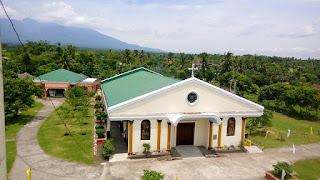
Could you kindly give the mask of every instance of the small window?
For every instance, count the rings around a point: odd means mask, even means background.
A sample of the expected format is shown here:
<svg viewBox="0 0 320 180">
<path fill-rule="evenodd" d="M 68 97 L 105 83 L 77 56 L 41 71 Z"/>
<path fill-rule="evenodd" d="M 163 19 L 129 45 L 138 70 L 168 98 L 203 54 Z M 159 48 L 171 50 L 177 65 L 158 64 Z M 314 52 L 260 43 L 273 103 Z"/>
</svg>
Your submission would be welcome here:
<svg viewBox="0 0 320 180">
<path fill-rule="evenodd" d="M 234 136 L 235 134 L 235 118 L 232 117 L 228 119 L 227 130 L 227 136 Z"/>
<path fill-rule="evenodd" d="M 199 99 L 198 94 L 197 93 L 192 91 L 193 92 L 191 92 L 188 94 L 186 99 L 188 104 L 193 105 L 197 103 Z"/>
<path fill-rule="evenodd" d="M 141 124 L 141 140 L 150 140 L 150 121 L 148 120 L 143 120 Z"/>
</svg>

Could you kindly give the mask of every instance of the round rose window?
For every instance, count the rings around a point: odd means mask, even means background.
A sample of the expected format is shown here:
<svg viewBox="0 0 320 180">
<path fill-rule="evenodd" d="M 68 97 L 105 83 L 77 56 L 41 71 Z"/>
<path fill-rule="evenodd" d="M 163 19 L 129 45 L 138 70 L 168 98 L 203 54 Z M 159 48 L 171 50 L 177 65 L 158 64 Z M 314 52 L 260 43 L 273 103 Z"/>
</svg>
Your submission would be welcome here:
<svg viewBox="0 0 320 180">
<path fill-rule="evenodd" d="M 197 103 L 199 98 L 197 93 L 195 92 L 190 92 L 187 96 L 187 103 L 192 105 Z"/>
</svg>

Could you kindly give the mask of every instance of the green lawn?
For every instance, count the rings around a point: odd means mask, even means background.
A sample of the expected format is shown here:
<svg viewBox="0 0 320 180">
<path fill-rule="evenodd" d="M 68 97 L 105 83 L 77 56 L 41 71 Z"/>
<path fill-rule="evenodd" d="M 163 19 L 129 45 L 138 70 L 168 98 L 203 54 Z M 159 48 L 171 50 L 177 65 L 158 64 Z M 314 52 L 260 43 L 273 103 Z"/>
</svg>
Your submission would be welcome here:
<svg viewBox="0 0 320 180">
<path fill-rule="evenodd" d="M 265 139 L 265 134 L 260 130 L 253 133 L 249 135 L 249 139 L 263 147 L 268 148 L 272 148 L 290 146 L 294 143 L 296 145 L 314 143 L 320 143 L 320 136 L 317 134 L 320 130 L 320 122 L 313 122 L 305 120 L 301 120 L 289 117 L 280 113 L 274 112 L 273 114 L 274 116 L 272 120 L 272 127 L 268 127 L 264 129 L 270 130 L 270 132 L 267 139 Z M 279 133 L 282 133 L 285 141 L 278 140 Z M 288 129 L 292 130 L 289 138 L 286 137 Z M 310 127 L 314 128 L 313 129 L 313 135 L 310 135 Z"/>
<path fill-rule="evenodd" d="M 299 174 L 297 177 L 302 180 L 316 180 L 320 178 L 320 158 L 315 158 L 317 159 L 313 159 L 307 160 L 299 161 L 293 164 L 293 170 L 297 172 Z"/>
<path fill-rule="evenodd" d="M 93 156 L 93 105 L 89 105 L 89 117 L 85 117 L 82 113 L 78 111 L 74 112 L 70 105 L 66 101 L 62 106 L 57 109 L 59 113 L 65 121 L 69 130 L 76 140 L 80 145 L 88 154 L 84 153 L 76 143 L 73 139 L 71 135 L 67 136 L 63 136 L 67 131 L 56 111 L 55 111 L 49 116 L 41 127 L 38 133 L 38 141 L 42 149 L 47 153 L 53 156 L 71 161 L 90 164 L 94 163 Z M 86 135 L 80 135 L 85 131 Z M 84 123 L 89 123 L 85 125 Z"/>
<path fill-rule="evenodd" d="M 7 166 L 7 172 L 9 173 L 14 163 L 17 151 L 16 150 L 16 135 L 22 127 L 26 124 L 37 114 L 39 110 L 41 110 L 44 105 L 42 103 L 36 102 L 35 103 L 28 111 L 24 111 L 20 113 L 18 117 L 12 120 L 10 120 L 6 121 L 5 130 L 6 139 L 11 141 L 6 142 L 6 148 Z"/>
</svg>

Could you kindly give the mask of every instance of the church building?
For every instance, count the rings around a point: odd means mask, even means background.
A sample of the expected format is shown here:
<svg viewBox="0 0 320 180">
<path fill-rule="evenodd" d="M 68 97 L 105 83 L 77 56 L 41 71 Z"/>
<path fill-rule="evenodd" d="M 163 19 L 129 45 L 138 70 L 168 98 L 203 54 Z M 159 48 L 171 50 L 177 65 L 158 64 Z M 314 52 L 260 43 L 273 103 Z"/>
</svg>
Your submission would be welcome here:
<svg viewBox="0 0 320 180">
<path fill-rule="evenodd" d="M 186 145 L 203 146 L 209 149 L 224 146 L 239 146 L 244 139 L 246 119 L 248 117 L 258 117 L 263 115 L 264 107 L 239 96 L 231 93 L 197 78 L 193 77 L 193 67 L 192 70 L 192 77 L 185 80 L 180 80 L 164 76 L 148 69 L 142 67 L 101 81 L 103 99 L 108 116 L 107 123 L 107 136 L 110 137 L 110 121 L 120 121 L 121 128 L 128 140 L 128 155 L 141 154 L 144 150 L 143 143 L 149 143 L 151 147 L 149 151 L 158 153 L 169 151 L 174 147 L 181 145 Z"/>
</svg>

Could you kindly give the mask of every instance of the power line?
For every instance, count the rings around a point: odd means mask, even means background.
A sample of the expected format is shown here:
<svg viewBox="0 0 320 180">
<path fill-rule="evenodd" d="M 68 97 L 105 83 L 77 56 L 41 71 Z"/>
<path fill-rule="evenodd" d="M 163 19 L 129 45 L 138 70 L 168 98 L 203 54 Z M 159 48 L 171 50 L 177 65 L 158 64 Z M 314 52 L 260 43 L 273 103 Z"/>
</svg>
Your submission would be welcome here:
<svg viewBox="0 0 320 180">
<path fill-rule="evenodd" d="M 77 141 L 74 136 L 73 136 L 71 132 L 68 128 L 67 125 L 61 116 L 58 110 L 54 104 L 51 98 L 49 96 L 49 99 L 51 102 L 54 108 L 57 113 L 57 114 L 61 120 L 63 122 L 64 126 L 68 132 L 71 137 L 72 137 L 75 142 L 84 153 L 91 156 L 90 154 L 85 151 Z M 39 76 L 40 82 L 42 82 L 41 78 Z"/>
<path fill-rule="evenodd" d="M 75 142 L 84 153 L 91 156 L 90 154 L 85 151 L 77 141 L 68 128 L 66 123 L 65 122 L 62 118 L 56 107 L 53 102 L 51 98 L 49 97 L 50 100 L 54 108 L 62 122 L 63 122 L 64 126 L 68 132 L 69 134 Z M 14 25 L 5 8 L 2 2 L 2 0 L 0 0 L 0 2 L 7 17 L 10 22 L 13 29 L 14 30 L 17 37 L 19 41 L 22 46 L 23 49 L 27 55 L 28 55 L 28 54 L 24 45 L 22 42 L 18 33 L 16 30 Z M 41 78 L 39 76 L 40 82 L 42 82 Z"/>
<path fill-rule="evenodd" d="M 14 30 L 17 37 L 20 43 L 23 47 L 24 51 L 25 49 L 24 44 L 22 42 L 18 33 L 15 28 L 13 23 L 6 10 L 2 2 L 2 0 L 0 0 L 0 2 L 7 17 L 10 22 L 13 29 Z"/>
</svg>

